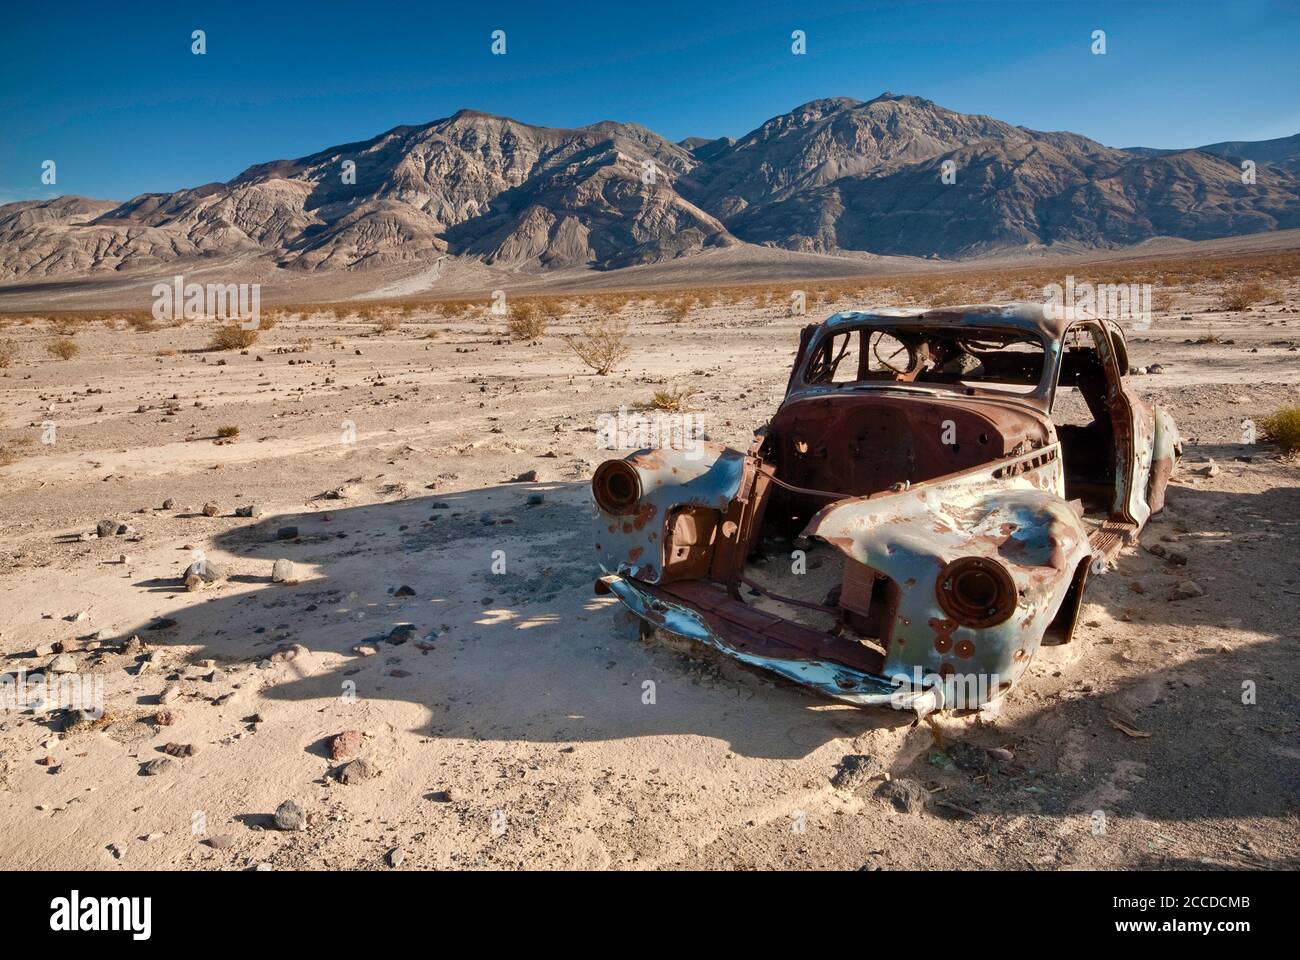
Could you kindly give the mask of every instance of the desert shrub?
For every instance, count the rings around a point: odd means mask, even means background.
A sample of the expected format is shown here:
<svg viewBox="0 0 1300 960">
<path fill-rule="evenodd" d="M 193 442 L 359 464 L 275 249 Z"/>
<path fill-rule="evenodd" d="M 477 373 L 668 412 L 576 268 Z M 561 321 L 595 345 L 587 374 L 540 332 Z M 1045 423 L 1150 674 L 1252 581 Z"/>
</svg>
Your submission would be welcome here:
<svg viewBox="0 0 1300 960">
<path fill-rule="evenodd" d="M 680 322 L 684 321 L 689 317 L 691 310 L 695 303 L 694 297 L 683 296 L 670 301 L 668 308 L 668 316 L 671 322 Z"/>
<path fill-rule="evenodd" d="M 217 437 L 222 438 L 234 438 L 240 436 L 240 427 L 235 425 L 220 426 L 216 432 Z"/>
<path fill-rule="evenodd" d="M 657 409 L 672 412 L 681 412 L 687 410 L 691 397 L 699 391 L 692 387 L 679 387 L 655 391 L 650 405 Z"/>
<path fill-rule="evenodd" d="M 545 332 L 547 325 L 536 304 L 526 301 L 517 301 L 511 305 L 506 327 L 510 337 L 515 340 L 534 340 L 540 338 Z"/>
<path fill-rule="evenodd" d="M 631 349 L 627 342 L 628 325 L 626 321 L 616 316 L 603 316 L 583 322 L 576 334 L 563 336 L 563 340 L 575 353 L 584 364 L 592 369 L 599 375 L 607 375 L 617 364 L 630 355 Z"/>
<path fill-rule="evenodd" d="M 1279 445 L 1287 452 L 1294 452 L 1300 449 L 1300 407 L 1284 407 L 1260 421 L 1258 425 L 1261 435 L 1266 439 Z"/>
<path fill-rule="evenodd" d="M 1224 289 L 1220 304 L 1221 309 L 1228 311 L 1242 311 L 1259 302 L 1276 299 L 1278 293 L 1256 279 L 1232 284 Z"/>
<path fill-rule="evenodd" d="M 21 437 L 12 441 L 0 442 L 0 466 L 6 466 L 16 462 L 20 458 L 22 449 L 32 444 L 31 437 Z"/>
<path fill-rule="evenodd" d="M 18 342 L 11 339 L 0 340 L 0 368 L 7 368 L 11 367 L 17 358 L 19 350 Z"/>
<path fill-rule="evenodd" d="M 64 337 L 52 341 L 46 345 L 47 352 L 58 359 L 66 361 L 73 358 L 79 354 L 81 350 L 80 345 L 70 338 Z"/>
<path fill-rule="evenodd" d="M 385 315 L 378 320 L 375 329 L 377 335 L 396 331 L 400 329 L 401 325 L 401 316 Z"/>
<path fill-rule="evenodd" d="M 74 335 L 79 331 L 81 324 L 81 319 L 77 317 L 57 317 L 55 318 L 50 318 L 49 323 L 52 331 L 61 337 L 70 337 Z"/>
<path fill-rule="evenodd" d="M 241 349 L 251 346 L 258 338 L 259 330 L 242 328 L 239 324 L 227 324 L 219 327 L 215 330 L 209 345 L 210 350 L 219 351 Z"/>
<path fill-rule="evenodd" d="M 152 332 L 158 329 L 159 325 L 153 318 L 151 314 L 130 314 L 125 317 L 126 324 L 137 332 L 142 333 Z M 113 326 L 115 326 L 115 318 L 102 318 L 106 321 L 113 320 Z"/>
<path fill-rule="evenodd" d="M 538 308 L 541 315 L 548 324 L 555 323 L 561 321 L 567 313 L 564 301 L 552 298 L 547 298 L 538 302 Z"/>
</svg>

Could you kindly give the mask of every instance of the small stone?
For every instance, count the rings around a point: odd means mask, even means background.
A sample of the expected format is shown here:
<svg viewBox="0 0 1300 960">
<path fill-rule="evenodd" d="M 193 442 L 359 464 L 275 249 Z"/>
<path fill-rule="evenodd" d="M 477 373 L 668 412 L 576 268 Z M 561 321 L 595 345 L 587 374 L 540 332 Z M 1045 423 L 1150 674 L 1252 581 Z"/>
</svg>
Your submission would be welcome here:
<svg viewBox="0 0 1300 960">
<path fill-rule="evenodd" d="M 413 639 L 416 629 L 415 624 L 400 624 L 394 627 L 385 638 L 388 643 L 394 645 L 402 645 Z"/>
<path fill-rule="evenodd" d="M 172 702 L 179 698 L 182 692 L 180 684 L 176 683 L 171 683 L 166 686 L 158 696 L 158 703 L 164 705 Z"/>
<path fill-rule="evenodd" d="M 175 509 L 176 505 L 175 499 L 169 497 L 162 502 L 162 509 L 170 511 Z"/>
<path fill-rule="evenodd" d="M 452 801 L 453 797 L 452 789 L 448 788 L 443 790 L 431 792 L 428 796 L 429 800 L 440 803 L 448 803 Z"/>
<path fill-rule="evenodd" d="M 330 760 L 339 760 L 354 756 L 359 753 L 364 741 L 364 734 L 358 730 L 346 730 L 331 738 L 328 745 Z"/>
<path fill-rule="evenodd" d="M 180 758 L 187 758 L 192 756 L 198 752 L 198 747 L 193 744 L 182 744 L 170 742 L 164 746 L 163 751 L 169 756 Z"/>
<path fill-rule="evenodd" d="M 404 852 L 399 848 L 395 847 L 388 852 L 386 859 L 389 866 L 393 868 L 399 868 L 404 861 Z"/>
<path fill-rule="evenodd" d="M 544 503 L 544 494 L 541 492 L 533 492 L 528 494 L 526 502 L 530 506 L 536 506 Z"/>
<path fill-rule="evenodd" d="M 52 659 L 47 668 L 49 672 L 62 674 L 69 673 L 75 673 L 77 670 L 77 663 L 75 658 L 68 654 L 60 654 Z"/>
<path fill-rule="evenodd" d="M 900 812 L 910 814 L 918 814 L 924 811 L 929 795 L 924 786 L 915 780 L 900 778 L 882 782 L 875 792 L 877 797 L 890 803 Z"/>
<path fill-rule="evenodd" d="M 1181 583 L 1174 587 L 1168 598 L 1171 601 L 1203 597 L 1206 591 L 1202 586 L 1194 581 L 1189 580 Z"/>
<path fill-rule="evenodd" d="M 209 501 L 204 504 L 201 510 L 202 514 L 207 517 L 214 517 L 218 515 L 220 511 L 220 507 L 215 502 Z"/>
<path fill-rule="evenodd" d="M 538 482 L 539 478 L 538 470 L 530 470 L 524 471 L 512 478 L 509 482 L 519 482 L 523 483 Z"/>
<path fill-rule="evenodd" d="M 206 839 L 204 842 L 210 847 L 217 850 L 225 850 L 234 846 L 236 842 L 236 837 L 231 834 L 221 834 Z"/>
<path fill-rule="evenodd" d="M 179 712 L 171 709 L 165 709 L 157 711 L 154 715 L 152 719 L 155 724 L 159 726 L 171 726 L 178 722 L 180 718 Z"/>
<path fill-rule="evenodd" d="M 337 777 L 341 783 L 350 785 L 372 779 L 378 775 L 379 771 L 373 764 L 362 758 L 358 758 L 349 762 L 338 770 Z"/>
<path fill-rule="evenodd" d="M 281 558 L 276 560 L 273 565 L 271 577 L 273 582 L 282 583 L 294 581 L 294 568 L 292 562 L 286 559 Z"/>
<path fill-rule="evenodd" d="M 253 504 L 240 506 L 235 509 L 235 515 L 239 517 L 254 518 L 260 517 L 263 512 L 261 505 Z"/>
<path fill-rule="evenodd" d="M 198 589 L 205 585 L 217 582 L 227 577 L 227 571 L 224 566 L 207 559 L 196 560 L 188 566 L 182 577 L 182 581 L 189 590 Z"/>
<path fill-rule="evenodd" d="M 286 526 L 278 529 L 276 535 L 278 540 L 289 540 L 296 539 L 299 535 L 299 529 L 295 526 Z"/>
<path fill-rule="evenodd" d="M 871 779 L 873 773 L 870 755 L 845 755 L 841 760 L 836 772 L 831 778 L 831 785 L 836 789 L 850 791 L 855 790 Z"/>
<path fill-rule="evenodd" d="M 119 526 L 118 521 L 105 519 L 98 522 L 96 532 L 100 538 L 108 538 L 116 535 Z"/>
<path fill-rule="evenodd" d="M 279 805 L 274 815 L 275 826 L 282 831 L 300 831 L 306 829 L 306 814 L 303 807 L 294 800 L 288 799 Z"/>
<path fill-rule="evenodd" d="M 61 728 L 63 733 L 72 733 L 90 726 L 101 716 L 103 712 L 81 709 L 64 709 L 61 714 Z"/>
<path fill-rule="evenodd" d="M 1147 372 L 1150 374 L 1162 374 L 1164 371 L 1164 366 L 1160 363 L 1153 363 L 1147 367 Z"/>
<path fill-rule="evenodd" d="M 987 752 L 971 743 L 964 741 L 958 741 L 951 744 L 946 751 L 947 755 L 960 770 L 973 773 L 982 773 L 987 771 L 989 767 L 989 756 Z"/>
<path fill-rule="evenodd" d="M 168 757 L 162 757 L 150 760 L 141 765 L 140 773 L 146 776 L 156 776 L 171 771 L 176 765 L 175 760 Z"/>
<path fill-rule="evenodd" d="M 109 843 L 106 848 L 112 855 L 116 859 L 121 859 L 125 856 L 126 850 L 125 844 L 117 843 Z"/>
<path fill-rule="evenodd" d="M 394 591 L 394 597 L 408 597 L 415 596 L 415 590 L 408 585 L 402 585 Z"/>
<path fill-rule="evenodd" d="M 301 644 L 282 644 L 271 655 L 269 659 L 273 663 L 280 663 L 289 662 L 309 653 L 308 648 Z"/>
<path fill-rule="evenodd" d="M 993 759 L 1000 762 L 1008 763 L 1014 760 L 1014 754 L 1011 750 L 1001 747 L 994 747 L 987 750 L 988 755 Z"/>
<path fill-rule="evenodd" d="M 370 644 L 357 644 L 352 648 L 352 652 L 357 655 L 363 657 L 368 657 L 376 655 L 378 651 L 376 647 Z"/>
</svg>

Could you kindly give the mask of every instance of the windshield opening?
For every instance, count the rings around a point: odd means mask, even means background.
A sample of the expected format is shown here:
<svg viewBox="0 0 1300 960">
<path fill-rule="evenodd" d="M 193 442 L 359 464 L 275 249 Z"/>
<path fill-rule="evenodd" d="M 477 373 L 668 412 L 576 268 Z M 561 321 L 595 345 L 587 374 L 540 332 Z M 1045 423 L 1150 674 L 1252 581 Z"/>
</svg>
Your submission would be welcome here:
<svg viewBox="0 0 1300 960">
<path fill-rule="evenodd" d="M 1044 379 L 1046 356 L 1042 339 L 1033 332 L 1002 328 L 948 327 L 923 328 L 912 325 L 877 325 L 837 330 L 821 339 L 811 352 L 802 374 L 805 385 L 847 385 L 890 383 L 909 383 L 958 389 L 974 388 L 1024 395 L 1035 393 Z"/>
</svg>

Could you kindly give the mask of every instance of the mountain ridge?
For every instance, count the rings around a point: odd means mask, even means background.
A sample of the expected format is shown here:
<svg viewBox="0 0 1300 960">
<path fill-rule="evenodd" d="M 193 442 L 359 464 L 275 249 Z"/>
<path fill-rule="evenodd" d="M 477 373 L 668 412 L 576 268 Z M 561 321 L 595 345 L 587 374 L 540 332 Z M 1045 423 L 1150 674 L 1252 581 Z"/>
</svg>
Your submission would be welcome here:
<svg viewBox="0 0 1300 960">
<path fill-rule="evenodd" d="M 922 97 L 887 92 L 867 101 L 841 96 L 814 99 L 769 119 L 740 138 L 691 137 L 675 144 L 640 124 L 604 120 L 575 128 L 549 128 L 467 108 L 425 124 L 396 126 L 368 139 L 332 146 L 301 157 L 253 164 L 228 181 L 133 197 L 120 203 L 73 196 L 0 205 L 0 282 L 160 269 L 170 264 L 238 255 L 262 258 L 279 269 L 310 272 L 427 264 L 449 256 L 537 272 L 573 267 L 606 270 L 689 257 L 706 249 L 751 244 L 822 253 L 847 252 L 960 259 L 1015 248 L 1120 247 L 1161 236 L 1204 239 L 1300 226 L 1300 136 L 1256 143 L 1232 141 L 1179 151 L 1110 147 L 1070 131 L 1037 131 L 984 115 L 956 113 Z M 1237 157 L 1257 153 L 1257 182 L 1244 185 Z"/>
</svg>

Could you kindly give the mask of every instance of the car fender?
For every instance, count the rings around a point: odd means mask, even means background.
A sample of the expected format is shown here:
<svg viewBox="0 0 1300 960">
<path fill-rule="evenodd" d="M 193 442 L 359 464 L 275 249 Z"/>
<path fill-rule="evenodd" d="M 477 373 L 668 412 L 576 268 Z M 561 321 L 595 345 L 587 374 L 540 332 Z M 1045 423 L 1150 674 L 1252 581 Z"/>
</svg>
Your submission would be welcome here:
<svg viewBox="0 0 1300 960">
<path fill-rule="evenodd" d="M 663 574 L 663 553 L 670 517 L 676 507 L 693 506 L 726 512 L 739 491 L 747 458 L 742 452 L 715 443 L 700 443 L 686 449 L 664 448 L 639 450 L 622 459 L 637 472 L 641 486 L 641 496 L 633 513 L 622 515 L 609 514 L 592 499 L 593 527 L 597 560 L 605 572 L 631 576 L 649 583 L 659 583 Z"/>
<path fill-rule="evenodd" d="M 827 506 L 810 521 L 803 535 L 828 541 L 848 557 L 890 578 L 897 587 L 897 601 L 887 633 L 885 673 L 919 687 L 918 678 L 959 676 L 988 686 L 975 699 L 982 703 L 1014 684 L 1032 659 L 1082 565 L 1085 572 L 1092 554 L 1087 530 L 1073 507 L 1055 491 L 1053 483 L 1025 474 L 999 480 L 992 473 L 875 497 L 843 501 Z M 1018 593 L 1014 610 L 1005 621 L 988 627 L 963 627 L 943 610 L 936 591 L 944 565 L 963 556 L 993 559 L 1009 573 Z"/>
</svg>

